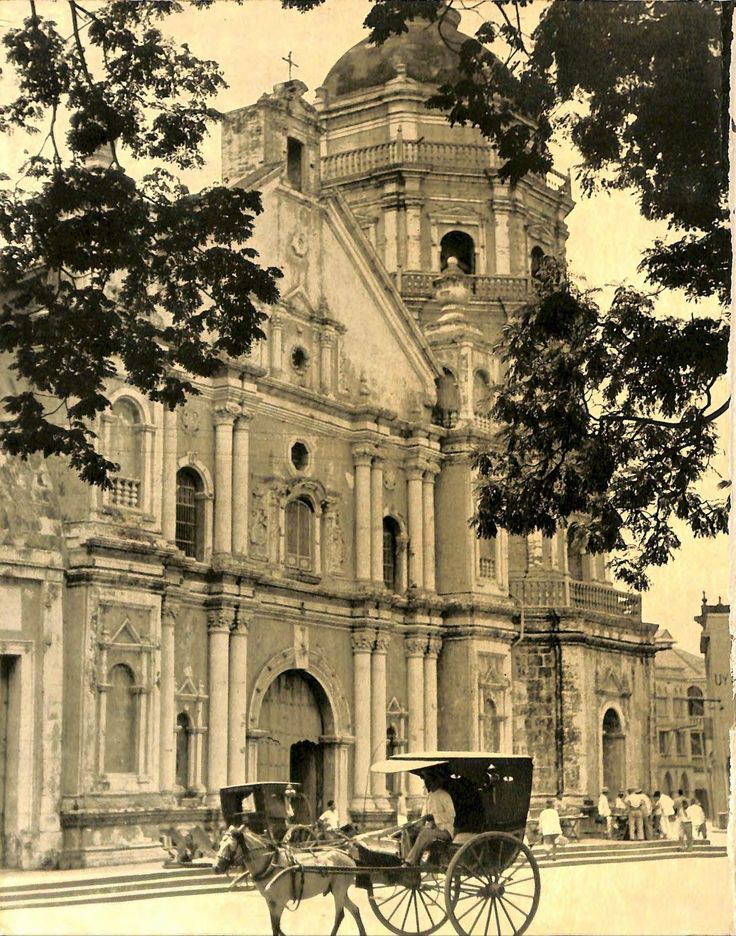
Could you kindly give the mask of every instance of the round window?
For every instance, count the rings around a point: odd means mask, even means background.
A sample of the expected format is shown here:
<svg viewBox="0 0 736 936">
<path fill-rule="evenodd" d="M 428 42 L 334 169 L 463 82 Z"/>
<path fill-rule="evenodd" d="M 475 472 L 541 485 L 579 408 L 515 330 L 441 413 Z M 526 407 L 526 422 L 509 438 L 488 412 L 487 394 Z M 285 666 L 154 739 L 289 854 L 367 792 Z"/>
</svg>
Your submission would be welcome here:
<svg viewBox="0 0 736 936">
<path fill-rule="evenodd" d="M 291 360 L 292 366 L 296 371 L 303 372 L 307 368 L 309 360 L 309 356 L 304 348 L 300 346 L 293 347 L 291 354 Z"/>
<path fill-rule="evenodd" d="M 297 442 L 292 445 L 290 456 L 292 464 L 297 471 L 303 471 L 307 468 L 309 461 L 309 449 L 301 442 Z"/>
</svg>

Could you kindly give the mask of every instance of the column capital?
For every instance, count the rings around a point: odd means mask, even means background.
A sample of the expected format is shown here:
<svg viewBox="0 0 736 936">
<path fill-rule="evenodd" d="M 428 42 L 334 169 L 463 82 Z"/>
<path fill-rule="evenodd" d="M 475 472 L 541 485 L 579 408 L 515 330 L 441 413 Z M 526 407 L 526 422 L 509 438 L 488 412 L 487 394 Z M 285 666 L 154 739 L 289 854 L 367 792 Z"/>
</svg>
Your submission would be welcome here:
<svg viewBox="0 0 736 936">
<path fill-rule="evenodd" d="M 354 654 L 363 653 L 369 653 L 372 651 L 375 637 L 375 631 L 371 629 L 362 629 L 353 631 L 351 635 L 352 649 Z"/>
<path fill-rule="evenodd" d="M 380 450 L 375 448 L 373 452 L 373 468 L 382 468 L 385 460 L 385 453 Z"/>
<path fill-rule="evenodd" d="M 254 414 L 243 405 L 235 417 L 235 430 L 246 430 L 250 427 L 248 425 L 253 418 Z"/>
<path fill-rule="evenodd" d="M 427 646 L 427 636 L 423 634 L 419 635 L 416 634 L 405 637 L 405 650 L 407 658 L 418 657 L 423 657 Z"/>
<path fill-rule="evenodd" d="M 228 634 L 232 625 L 234 616 L 234 608 L 223 607 L 222 608 L 210 609 L 207 616 L 208 626 L 208 633 L 223 633 Z"/>
<path fill-rule="evenodd" d="M 168 604 L 164 604 L 161 613 L 161 621 L 162 627 L 169 627 L 174 628 L 177 620 L 176 614 L 173 608 Z"/>
<path fill-rule="evenodd" d="M 336 335 L 333 330 L 323 330 L 320 334 L 318 339 L 320 346 L 328 347 L 333 345 L 335 341 Z"/>
<path fill-rule="evenodd" d="M 426 463 L 421 459 L 415 458 L 405 464 L 405 468 L 406 476 L 408 481 L 422 480 L 426 467 Z"/>
<path fill-rule="evenodd" d="M 236 637 L 248 637 L 250 621 L 238 613 L 234 617 L 229 626 L 231 636 Z"/>
<path fill-rule="evenodd" d="M 279 328 L 283 326 L 283 318 L 281 314 L 277 313 L 271 313 L 268 317 L 270 324 L 272 328 Z"/>
<path fill-rule="evenodd" d="M 370 465 L 375 454 L 375 446 L 368 443 L 360 443 L 351 447 L 355 465 L 360 466 Z"/>
<path fill-rule="evenodd" d="M 226 425 L 232 425 L 235 419 L 242 414 L 242 406 L 234 401 L 229 400 L 220 402 L 215 405 L 213 416 L 215 426 Z"/>
<path fill-rule="evenodd" d="M 424 481 L 427 483 L 434 483 L 435 476 L 439 474 L 441 469 L 439 463 L 432 461 L 427 461 L 424 465 Z"/>
<path fill-rule="evenodd" d="M 432 658 L 436 658 L 439 654 L 442 644 L 441 638 L 437 636 L 430 636 L 427 645 L 426 652 L 426 656 Z"/>
<path fill-rule="evenodd" d="M 389 632 L 379 630 L 376 635 L 374 649 L 374 653 L 384 655 L 387 653 L 391 640 L 391 636 Z"/>
</svg>

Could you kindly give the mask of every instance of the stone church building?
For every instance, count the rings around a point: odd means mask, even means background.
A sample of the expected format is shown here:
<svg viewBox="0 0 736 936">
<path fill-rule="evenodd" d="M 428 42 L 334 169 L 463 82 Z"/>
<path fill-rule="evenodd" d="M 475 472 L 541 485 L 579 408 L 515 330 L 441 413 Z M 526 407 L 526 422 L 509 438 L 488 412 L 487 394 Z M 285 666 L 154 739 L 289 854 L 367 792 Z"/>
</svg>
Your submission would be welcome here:
<svg viewBox="0 0 736 936">
<path fill-rule="evenodd" d="M 301 783 L 315 810 L 335 798 L 342 820 L 377 823 L 390 815 L 401 782 L 370 774 L 371 762 L 401 750 L 468 749 L 529 753 L 535 757 L 535 794 L 563 794 L 573 804 L 625 783 L 648 784 L 652 778 L 654 626 L 642 623 L 640 599 L 612 587 L 603 558 L 569 550 L 565 535 L 478 541 L 468 523 L 474 508 L 473 450 L 489 441 L 488 395 L 501 370 L 496 344 L 507 315 L 530 295 L 532 271 L 544 255 L 563 256 L 572 202 L 568 177 L 528 177 L 513 188 L 499 180 L 497 155 L 473 128 L 453 127 L 424 101 L 457 68 L 458 21 L 450 11 L 439 29 L 422 23 L 377 49 L 360 42 L 333 65 L 310 105 L 304 84 L 292 79 L 226 117 L 223 127 L 223 176 L 230 185 L 261 190 L 265 208 L 253 239 L 263 261 L 284 268 L 280 304 L 268 310 L 267 339 L 246 358 L 228 361 L 185 407 L 171 414 L 119 381 L 112 389 L 112 408 L 99 424 L 100 444 L 121 469 L 108 492 L 87 488 L 61 463 L 0 463 L 1 862 L 17 866 L 100 864 L 156 857 L 161 826 L 217 822 L 218 788 L 247 780 L 290 779 Z M 412 776 L 406 790 L 410 806 L 422 789 Z"/>
</svg>

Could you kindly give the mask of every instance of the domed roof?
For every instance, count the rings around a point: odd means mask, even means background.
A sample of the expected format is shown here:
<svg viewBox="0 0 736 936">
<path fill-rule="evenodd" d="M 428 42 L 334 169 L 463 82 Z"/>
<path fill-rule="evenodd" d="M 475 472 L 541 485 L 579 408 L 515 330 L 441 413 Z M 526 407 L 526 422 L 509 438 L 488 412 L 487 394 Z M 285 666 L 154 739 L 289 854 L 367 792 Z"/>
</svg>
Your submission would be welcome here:
<svg viewBox="0 0 736 936">
<path fill-rule="evenodd" d="M 373 45 L 366 39 L 352 47 L 334 65 L 323 82 L 330 99 L 382 85 L 398 76 L 398 65 L 405 65 L 407 76 L 419 82 L 439 86 L 459 79 L 458 59 L 461 47 L 470 37 L 456 30 L 461 16 L 455 9 L 447 9 L 442 18 L 433 23 L 421 18 L 408 22 L 408 32 L 388 38 L 382 45 Z"/>
</svg>

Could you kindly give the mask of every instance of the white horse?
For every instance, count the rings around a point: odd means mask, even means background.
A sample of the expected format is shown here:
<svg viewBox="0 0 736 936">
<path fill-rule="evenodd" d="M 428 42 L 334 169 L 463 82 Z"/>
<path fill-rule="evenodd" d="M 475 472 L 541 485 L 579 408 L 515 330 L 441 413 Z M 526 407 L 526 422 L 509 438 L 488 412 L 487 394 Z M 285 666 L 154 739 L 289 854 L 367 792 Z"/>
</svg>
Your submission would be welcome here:
<svg viewBox="0 0 736 936">
<path fill-rule="evenodd" d="M 288 903 L 293 900 L 299 903 L 304 899 L 332 894 L 335 905 L 335 920 L 330 936 L 335 936 L 344 918 L 346 907 L 355 920 L 360 936 L 367 936 L 358 909 L 348 896 L 348 890 L 355 880 L 356 862 L 340 850 L 328 848 L 317 853 L 305 852 L 299 853 L 306 863 L 295 860 L 289 853 L 242 826 L 237 828 L 231 826 L 223 836 L 213 868 L 218 873 L 224 873 L 241 852 L 253 882 L 267 902 L 271 921 L 273 936 L 284 936 L 280 923 L 283 912 Z"/>
</svg>

